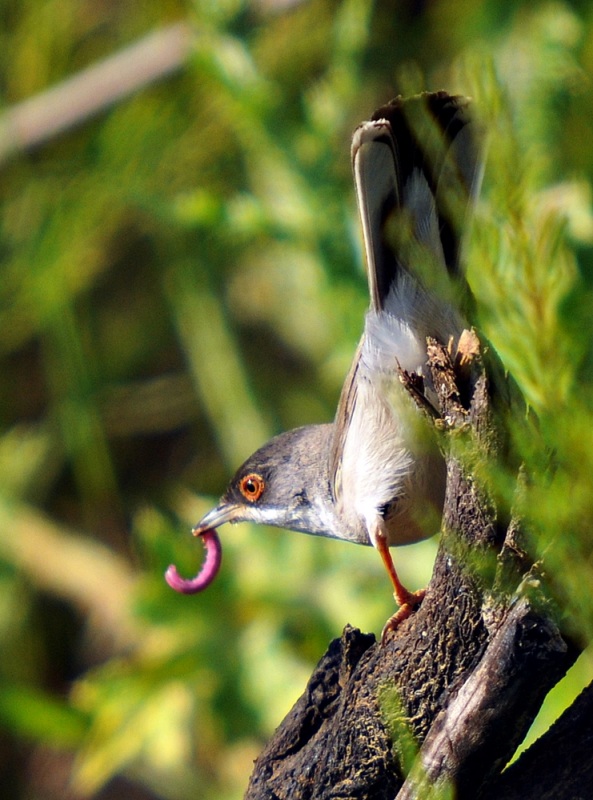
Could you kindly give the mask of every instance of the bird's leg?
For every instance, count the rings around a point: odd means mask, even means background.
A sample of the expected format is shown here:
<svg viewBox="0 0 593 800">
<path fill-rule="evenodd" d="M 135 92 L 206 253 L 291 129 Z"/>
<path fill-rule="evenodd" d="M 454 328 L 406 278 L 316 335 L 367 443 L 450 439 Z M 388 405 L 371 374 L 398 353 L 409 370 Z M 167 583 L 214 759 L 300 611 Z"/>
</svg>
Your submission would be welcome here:
<svg viewBox="0 0 593 800">
<path fill-rule="evenodd" d="M 425 595 L 425 589 L 412 593 L 408 590 L 401 582 L 395 568 L 386 537 L 382 531 L 375 531 L 374 542 L 376 547 L 380 554 L 386 569 L 390 577 L 394 590 L 394 597 L 399 607 L 396 613 L 387 620 L 383 629 L 381 638 L 382 642 L 385 640 L 386 634 L 390 631 L 394 631 L 404 620 L 408 618 L 411 614 L 422 601 Z"/>
<path fill-rule="evenodd" d="M 394 598 L 399 606 L 414 604 L 415 595 L 407 590 L 400 580 L 395 568 L 386 538 L 382 533 L 378 533 L 375 538 L 376 547 L 380 554 L 391 581 L 394 588 Z"/>
</svg>

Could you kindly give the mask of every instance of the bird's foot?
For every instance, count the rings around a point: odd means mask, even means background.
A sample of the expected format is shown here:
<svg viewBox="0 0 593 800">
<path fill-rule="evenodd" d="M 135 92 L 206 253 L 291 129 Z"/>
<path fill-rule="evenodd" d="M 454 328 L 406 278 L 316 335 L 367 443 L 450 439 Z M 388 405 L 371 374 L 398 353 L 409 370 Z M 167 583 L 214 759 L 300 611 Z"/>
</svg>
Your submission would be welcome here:
<svg viewBox="0 0 593 800">
<path fill-rule="evenodd" d="M 426 589 L 422 589 L 415 592 L 407 592 L 404 602 L 400 606 L 398 610 L 387 620 L 383 628 L 381 636 L 381 645 L 385 644 L 387 636 L 390 632 L 396 631 L 399 627 L 419 606 L 422 602 L 426 593 Z"/>
</svg>

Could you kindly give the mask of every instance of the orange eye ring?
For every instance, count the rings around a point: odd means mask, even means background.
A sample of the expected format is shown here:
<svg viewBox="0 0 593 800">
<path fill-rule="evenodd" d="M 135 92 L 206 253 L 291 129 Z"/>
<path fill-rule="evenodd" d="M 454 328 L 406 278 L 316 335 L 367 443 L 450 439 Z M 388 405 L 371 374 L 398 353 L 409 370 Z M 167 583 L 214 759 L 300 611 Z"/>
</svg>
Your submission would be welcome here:
<svg viewBox="0 0 593 800">
<path fill-rule="evenodd" d="M 260 498 L 264 491 L 265 487 L 265 481 L 261 476 L 255 473 L 251 473 L 240 479 L 239 488 L 243 496 L 250 502 L 255 502 Z"/>
</svg>

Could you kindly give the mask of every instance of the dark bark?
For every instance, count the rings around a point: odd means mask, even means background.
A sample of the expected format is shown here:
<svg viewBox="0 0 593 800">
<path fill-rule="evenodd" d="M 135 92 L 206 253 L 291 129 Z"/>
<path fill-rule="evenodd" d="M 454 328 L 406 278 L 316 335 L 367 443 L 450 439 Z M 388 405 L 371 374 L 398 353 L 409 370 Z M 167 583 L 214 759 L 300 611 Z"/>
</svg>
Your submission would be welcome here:
<svg viewBox="0 0 593 800">
<path fill-rule="evenodd" d="M 540 739 L 488 789 L 482 800 L 551 800 L 587 800 L 593 796 L 593 693 L 593 685 L 590 685 L 544 736 Z"/>
<path fill-rule="evenodd" d="M 428 785 L 455 785 L 456 798 L 536 797 L 517 788 L 530 785 L 542 764 L 551 763 L 563 733 L 549 735 L 550 747 L 533 748 L 500 778 L 501 773 L 528 729 L 545 696 L 574 660 L 577 654 L 560 633 L 542 589 L 542 580 L 523 550 L 520 518 L 497 508 L 487 488 L 484 466 L 499 456 L 505 442 L 493 421 L 488 386 L 480 356 L 470 353 L 469 365 L 453 367 L 446 349 L 432 342 L 428 353 L 441 407 L 438 423 L 447 447 L 448 478 L 441 543 L 427 594 L 419 609 L 382 643 L 349 627 L 332 643 L 315 670 L 304 693 L 257 760 L 246 796 L 250 800 L 363 798 L 367 800 L 407 800 L 428 797 Z M 585 742 L 593 737 L 586 714 L 578 716 Z M 588 768 L 589 791 L 582 796 L 593 796 L 593 769 Z M 558 768 L 553 779 L 563 781 L 566 771 Z M 581 796 L 540 793 L 538 797 L 577 797 Z M 416 382 L 409 387 L 412 394 L 419 393 Z M 470 338 L 470 351 L 477 343 Z M 589 696 L 580 705 L 593 702 Z"/>
</svg>

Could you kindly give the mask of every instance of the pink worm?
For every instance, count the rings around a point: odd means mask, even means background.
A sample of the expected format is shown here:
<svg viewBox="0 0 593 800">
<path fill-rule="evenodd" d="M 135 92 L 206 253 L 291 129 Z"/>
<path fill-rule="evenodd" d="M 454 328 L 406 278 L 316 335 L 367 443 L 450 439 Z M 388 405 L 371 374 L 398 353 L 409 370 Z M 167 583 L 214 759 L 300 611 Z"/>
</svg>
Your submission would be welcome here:
<svg viewBox="0 0 593 800">
<path fill-rule="evenodd" d="M 207 588 L 217 575 L 221 564 L 222 556 L 222 549 L 219 537 L 214 529 L 209 529 L 200 534 L 202 540 L 206 550 L 206 558 L 200 571 L 194 578 L 188 579 L 182 578 L 173 564 L 169 566 L 165 574 L 165 580 L 173 589 L 181 593 L 190 594 L 199 592 Z"/>
</svg>

